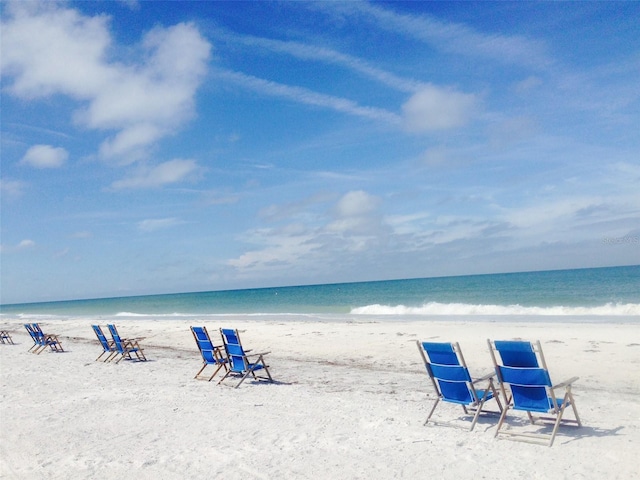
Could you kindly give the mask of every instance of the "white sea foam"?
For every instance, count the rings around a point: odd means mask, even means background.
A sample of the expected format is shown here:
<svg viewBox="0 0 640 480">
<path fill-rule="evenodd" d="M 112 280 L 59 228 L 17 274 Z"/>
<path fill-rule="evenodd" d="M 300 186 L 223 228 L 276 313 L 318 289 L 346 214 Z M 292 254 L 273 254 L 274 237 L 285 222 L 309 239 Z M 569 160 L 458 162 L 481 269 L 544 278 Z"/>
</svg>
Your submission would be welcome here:
<svg viewBox="0 0 640 480">
<path fill-rule="evenodd" d="M 625 304 L 613 303 L 592 307 L 572 307 L 562 306 L 540 307 L 529 307 L 518 305 L 503 306 L 499 305 L 481 305 L 454 303 L 443 303 L 431 302 L 418 307 L 409 307 L 402 305 L 393 306 L 376 304 L 351 309 L 351 314 L 362 315 L 529 315 L 552 316 L 640 316 L 640 304 L 629 303 Z"/>
</svg>

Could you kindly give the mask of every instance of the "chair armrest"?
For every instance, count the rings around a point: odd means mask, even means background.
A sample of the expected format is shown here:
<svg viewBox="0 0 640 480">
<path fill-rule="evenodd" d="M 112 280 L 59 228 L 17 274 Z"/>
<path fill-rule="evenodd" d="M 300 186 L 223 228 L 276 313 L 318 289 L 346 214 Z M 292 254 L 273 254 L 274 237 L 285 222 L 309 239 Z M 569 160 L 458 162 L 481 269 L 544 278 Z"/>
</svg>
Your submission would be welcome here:
<svg viewBox="0 0 640 480">
<path fill-rule="evenodd" d="M 246 352 L 245 351 L 245 355 L 246 357 L 261 356 L 266 355 L 272 352 L 268 351 L 267 352 L 255 353 L 250 354 L 246 354 Z"/>
<path fill-rule="evenodd" d="M 482 377 L 472 380 L 472 384 L 478 383 L 479 382 L 488 380 L 497 375 L 495 372 L 492 372 L 487 374 Z"/>
<path fill-rule="evenodd" d="M 122 344 L 124 348 L 129 348 L 127 347 L 133 348 L 137 348 L 141 350 L 142 350 L 137 340 L 138 339 L 121 339 Z"/>
<path fill-rule="evenodd" d="M 570 379 L 565 381 L 551 387 L 553 389 L 561 388 L 569 386 L 573 383 L 579 379 L 579 377 L 573 377 Z"/>
</svg>

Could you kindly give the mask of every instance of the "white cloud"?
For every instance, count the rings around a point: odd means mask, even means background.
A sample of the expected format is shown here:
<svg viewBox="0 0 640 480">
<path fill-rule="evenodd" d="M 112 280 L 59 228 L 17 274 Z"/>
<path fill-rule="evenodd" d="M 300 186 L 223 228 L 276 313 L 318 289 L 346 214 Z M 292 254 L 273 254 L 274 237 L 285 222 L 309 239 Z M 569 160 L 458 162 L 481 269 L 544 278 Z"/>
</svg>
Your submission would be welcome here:
<svg viewBox="0 0 640 480">
<path fill-rule="evenodd" d="M 384 238 L 389 232 L 378 211 L 380 199 L 363 191 L 359 190 L 345 193 L 333 206 L 330 216 L 314 213 L 318 203 L 326 201 L 329 197 L 313 197 L 299 205 L 271 206 L 263 217 L 271 220 L 290 221 L 280 228 L 256 229 L 245 233 L 242 238 L 244 242 L 248 242 L 263 247 L 248 251 L 227 263 L 244 275 L 251 275 L 266 271 L 279 270 L 316 271 L 329 270 L 349 252 L 366 252 L 368 248 L 384 243 Z M 303 205 L 307 207 L 306 213 L 301 211 Z M 283 217 L 288 212 L 289 218 Z"/>
<path fill-rule="evenodd" d="M 454 90 L 437 87 L 433 85 L 428 85 L 411 97 L 402 107 L 406 129 L 413 132 L 423 132 L 450 129 L 462 126 L 469 122 L 476 110 L 478 101 L 475 95 L 458 92 Z"/>
<path fill-rule="evenodd" d="M 362 190 L 348 192 L 337 203 L 335 210 L 339 217 L 351 217 L 367 215 L 375 209 L 379 202 L 378 198 L 373 196 Z"/>
<path fill-rule="evenodd" d="M 114 137 L 106 139 L 99 152 L 105 158 L 127 163 L 143 157 L 148 147 L 163 137 L 170 134 L 193 115 L 195 92 L 205 74 L 211 47 L 193 24 L 183 23 L 167 28 L 157 27 L 145 36 L 140 47 L 141 61 L 129 65 L 109 60 L 106 55 L 114 45 L 108 29 L 110 18 L 103 15 L 89 17 L 55 3 L 41 2 L 15 2 L 7 5 L 2 24 L 3 53 L 1 63 L 3 77 L 11 77 L 13 81 L 7 83 L 7 91 L 21 98 L 36 99 L 55 94 L 64 94 L 84 103 L 75 113 L 74 120 L 80 125 L 91 129 L 116 131 Z"/>
<path fill-rule="evenodd" d="M 303 60 L 321 61 L 330 64 L 339 65 L 366 76 L 397 90 L 411 93 L 420 89 L 424 84 L 416 80 L 400 77 L 390 72 L 381 69 L 364 60 L 329 48 L 305 44 L 293 41 L 285 41 L 249 36 L 239 36 L 228 34 L 223 34 L 224 38 L 240 42 L 251 47 L 258 46 L 279 53 L 284 53 Z"/>
<path fill-rule="evenodd" d="M 552 63 L 547 53 L 545 43 L 517 35 L 484 34 L 460 23 L 445 22 L 427 15 L 401 14 L 368 2 L 348 2 L 341 4 L 331 2 L 331 10 L 341 10 L 351 14 L 359 14 L 375 21 L 377 26 L 394 32 L 398 32 L 424 42 L 441 50 L 467 56 L 486 58 L 503 62 L 537 69 L 546 67 Z"/>
<path fill-rule="evenodd" d="M 32 240 L 28 239 L 21 240 L 17 245 L 0 245 L 0 251 L 3 253 L 8 253 L 20 251 L 29 249 L 35 247 L 36 243 Z"/>
<path fill-rule="evenodd" d="M 150 232 L 162 229 L 169 228 L 184 223 L 176 218 L 172 217 L 173 218 L 153 219 L 147 219 L 142 221 L 138 223 L 138 229 L 144 232 Z"/>
<path fill-rule="evenodd" d="M 29 148 L 19 163 L 22 165 L 28 165 L 37 168 L 59 168 L 65 163 L 68 158 L 68 153 L 64 148 L 47 145 L 35 145 Z"/>
<path fill-rule="evenodd" d="M 186 180 L 200 169 L 194 160 L 176 159 L 160 164 L 152 168 L 144 167 L 139 168 L 133 176 L 117 181 L 112 184 L 112 188 L 119 189 L 156 188 Z"/>
<path fill-rule="evenodd" d="M 18 197 L 22 195 L 26 186 L 24 182 L 14 180 L 0 179 L 0 190 L 3 199 L 10 198 L 14 198 Z"/>
<path fill-rule="evenodd" d="M 25 239 L 20 242 L 17 247 L 19 249 L 31 248 L 31 247 L 35 246 L 35 242 L 29 239 Z"/>
<path fill-rule="evenodd" d="M 373 120 L 384 121 L 394 125 L 402 123 L 400 117 L 395 113 L 379 108 L 362 106 L 351 100 L 320 93 L 301 87 L 287 85 L 228 70 L 218 70 L 213 73 L 219 77 L 264 94 L 288 99 L 300 103 L 329 109 Z"/>
</svg>

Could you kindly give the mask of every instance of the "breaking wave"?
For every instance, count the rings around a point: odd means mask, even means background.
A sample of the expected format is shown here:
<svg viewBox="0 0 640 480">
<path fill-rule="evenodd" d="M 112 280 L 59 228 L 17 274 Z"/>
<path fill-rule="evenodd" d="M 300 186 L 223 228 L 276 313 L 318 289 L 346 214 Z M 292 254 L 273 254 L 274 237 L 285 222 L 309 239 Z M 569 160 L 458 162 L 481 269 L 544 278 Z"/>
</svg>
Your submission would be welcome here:
<svg viewBox="0 0 640 480">
<path fill-rule="evenodd" d="M 629 303 L 625 304 L 613 303 L 608 303 L 600 306 L 586 307 L 553 306 L 547 307 L 512 305 L 507 306 L 497 305 L 480 305 L 457 303 L 443 303 L 431 302 L 418 307 L 410 307 L 402 305 L 391 306 L 376 304 L 351 309 L 351 314 L 384 315 L 514 315 L 569 316 L 640 316 L 640 304 Z"/>
</svg>

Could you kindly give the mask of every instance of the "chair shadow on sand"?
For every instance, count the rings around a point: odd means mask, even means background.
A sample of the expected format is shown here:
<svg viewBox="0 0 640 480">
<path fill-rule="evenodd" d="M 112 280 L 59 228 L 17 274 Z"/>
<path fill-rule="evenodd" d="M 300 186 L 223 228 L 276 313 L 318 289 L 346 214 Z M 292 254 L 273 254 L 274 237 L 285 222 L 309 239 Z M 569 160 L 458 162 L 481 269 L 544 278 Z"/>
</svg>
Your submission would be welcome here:
<svg viewBox="0 0 640 480">
<path fill-rule="evenodd" d="M 626 426 L 619 426 L 611 428 L 603 428 L 590 426 L 582 424 L 580 427 L 573 425 L 563 425 L 560 429 L 556 438 L 557 443 L 565 444 L 587 438 L 598 437 L 607 437 L 612 436 L 625 435 L 621 432 Z M 549 423 L 541 423 L 531 424 L 525 417 L 509 417 L 504 421 L 504 425 L 508 428 L 512 427 L 520 430 L 525 429 L 540 435 L 551 435 L 553 430 L 554 425 Z M 489 417 L 479 420 L 478 424 L 487 424 L 487 430 L 496 426 Z"/>
</svg>

